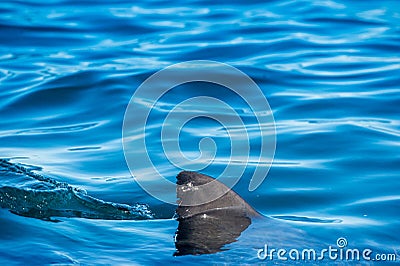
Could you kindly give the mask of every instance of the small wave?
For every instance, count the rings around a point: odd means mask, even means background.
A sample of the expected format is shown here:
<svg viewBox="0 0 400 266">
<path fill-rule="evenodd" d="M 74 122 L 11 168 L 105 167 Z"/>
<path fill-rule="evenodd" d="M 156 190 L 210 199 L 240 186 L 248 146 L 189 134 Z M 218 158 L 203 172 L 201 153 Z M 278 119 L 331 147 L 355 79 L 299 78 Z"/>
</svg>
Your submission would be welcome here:
<svg viewBox="0 0 400 266">
<path fill-rule="evenodd" d="M 337 219 L 318 218 L 312 217 L 294 216 L 271 216 L 274 218 L 283 220 L 299 222 L 314 223 L 341 223 L 342 221 L 343 220 Z"/>
<path fill-rule="evenodd" d="M 93 123 L 88 122 L 90 123 L 85 123 L 70 125 L 61 126 L 47 127 L 34 128 L 19 130 L 11 130 L 0 132 L 0 137 L 3 137 L 17 135 L 34 135 L 49 134 L 68 133 L 82 131 L 91 129 L 97 127 L 105 122 L 91 122 Z"/>
<path fill-rule="evenodd" d="M 130 205 L 107 202 L 92 197 L 83 190 L 41 175 L 35 173 L 22 166 L 10 163 L 6 160 L 0 159 L 0 177 L 2 180 L 2 185 L 0 185 L 0 207 L 5 208 L 18 215 L 47 220 L 51 220 L 52 217 L 74 217 L 94 219 L 119 220 L 134 220 L 149 219 L 153 218 L 152 212 L 148 209 L 147 205 L 141 204 Z"/>
<path fill-rule="evenodd" d="M 97 150 L 102 148 L 98 146 L 92 146 L 94 147 L 89 146 L 91 147 L 83 147 L 69 148 L 68 151 L 80 151 L 93 150 Z"/>
</svg>

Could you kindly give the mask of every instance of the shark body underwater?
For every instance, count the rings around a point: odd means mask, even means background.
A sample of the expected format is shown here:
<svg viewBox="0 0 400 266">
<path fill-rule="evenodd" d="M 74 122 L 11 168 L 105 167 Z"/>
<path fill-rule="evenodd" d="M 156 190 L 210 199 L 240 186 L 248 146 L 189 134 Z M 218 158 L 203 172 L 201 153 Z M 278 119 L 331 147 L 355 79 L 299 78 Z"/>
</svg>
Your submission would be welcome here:
<svg viewBox="0 0 400 266">
<path fill-rule="evenodd" d="M 206 175 L 194 172 L 183 171 L 177 175 L 177 191 L 178 205 L 175 211 L 178 225 L 175 235 L 175 243 L 176 251 L 173 256 L 209 254 L 227 250 L 223 247 L 236 241 L 242 233 L 255 221 L 268 219 L 269 224 L 274 225 L 274 219 L 261 215 L 255 210 L 237 194 L 215 179 Z M 20 216 L 30 217 L 49 221 L 58 222 L 57 217 L 75 217 L 93 219 L 118 220 L 135 220 L 154 219 L 154 215 L 145 204 L 130 205 L 107 202 L 100 200 L 88 195 L 86 191 L 35 173 L 29 166 L 11 163 L 7 160 L 0 159 L 0 177 L 2 181 L 0 188 L 0 207 Z M 213 201 L 199 205 L 194 205 L 193 199 L 206 197 L 217 190 L 226 192 L 223 196 Z M 213 186 L 201 186 L 215 180 Z"/>
</svg>

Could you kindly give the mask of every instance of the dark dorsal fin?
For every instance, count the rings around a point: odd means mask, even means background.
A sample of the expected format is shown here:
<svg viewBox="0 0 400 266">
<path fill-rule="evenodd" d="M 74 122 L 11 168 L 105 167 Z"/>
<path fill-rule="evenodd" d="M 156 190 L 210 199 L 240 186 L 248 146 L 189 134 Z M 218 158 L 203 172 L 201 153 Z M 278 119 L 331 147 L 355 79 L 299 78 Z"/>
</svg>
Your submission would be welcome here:
<svg viewBox="0 0 400 266">
<path fill-rule="evenodd" d="M 249 217 L 261 216 L 256 211 L 235 192 L 216 180 L 209 176 L 195 172 L 183 171 L 177 175 L 177 196 L 179 200 L 178 205 L 177 213 L 180 218 L 186 218 L 194 215 L 207 213 L 212 211 L 225 209 L 236 210 L 244 213 Z M 220 198 L 205 204 L 196 205 L 196 199 L 202 200 L 208 198 L 216 193 L 224 194 Z M 208 187 L 201 186 L 214 181 L 213 185 Z"/>
<path fill-rule="evenodd" d="M 236 193 L 218 181 L 208 176 L 194 172 L 183 171 L 177 177 L 177 188 L 178 206 L 176 211 L 179 223 L 175 238 L 176 256 L 192 254 L 193 255 L 215 253 L 223 250 L 224 245 L 234 242 L 240 235 L 251 223 L 251 218 L 262 216 L 257 212 Z M 196 201 L 204 202 L 204 199 L 211 198 L 210 195 L 217 195 L 214 193 L 220 193 L 224 195 L 213 201 L 196 205 Z M 213 181 L 213 186 L 202 186 Z"/>
</svg>

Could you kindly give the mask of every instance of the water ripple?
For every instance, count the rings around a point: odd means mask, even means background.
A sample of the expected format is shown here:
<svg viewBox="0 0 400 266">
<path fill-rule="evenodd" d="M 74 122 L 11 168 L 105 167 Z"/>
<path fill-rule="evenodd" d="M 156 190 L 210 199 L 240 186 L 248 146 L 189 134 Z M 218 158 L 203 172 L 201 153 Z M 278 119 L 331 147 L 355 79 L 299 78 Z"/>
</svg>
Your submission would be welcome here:
<svg viewBox="0 0 400 266">
<path fill-rule="evenodd" d="M 55 127 L 31 128 L 22 130 L 15 130 L 1 131 L 0 133 L 0 137 L 4 137 L 16 135 L 31 135 L 52 134 L 69 133 L 87 130 L 97 127 L 105 123 L 103 122 L 99 122 L 95 123 L 84 123 L 80 124 L 70 125 Z"/>
<path fill-rule="evenodd" d="M 267 179 L 255 193 L 248 193 L 248 184 L 239 181 L 235 189 L 261 212 L 280 214 L 282 219 L 299 221 L 294 226 L 311 225 L 310 233 L 319 235 L 321 239 L 331 239 L 333 234 L 323 230 L 321 224 L 336 227 L 354 243 L 375 243 L 387 248 L 398 246 L 399 238 L 387 232 L 395 232 L 399 226 L 398 212 L 400 125 L 399 113 L 400 99 L 400 11 L 398 1 L 275 0 L 223 1 L 204 0 L 181 3 L 161 1 L 150 2 L 114 1 L 18 1 L 4 0 L 0 8 L 0 153 L 5 157 L 37 165 L 56 179 L 90 189 L 95 195 L 113 202 L 154 202 L 130 178 L 122 152 L 121 129 L 125 108 L 136 88 L 154 72 L 173 63 L 201 59 L 215 60 L 234 65 L 254 79 L 268 99 L 276 121 L 277 145 L 275 160 Z M 38 231 L 33 220 L 18 220 L 23 231 L 12 226 L 19 217 L 6 216 L 11 226 L 3 226 L 4 244 L 0 250 L 1 257 L 7 263 L 34 258 L 38 261 L 77 261 L 89 264 L 103 264 L 123 258 L 142 264 L 154 263 L 157 257 L 164 263 L 177 263 L 176 258 L 172 258 L 173 248 L 159 239 L 169 239 L 171 235 L 160 229 L 162 223 L 145 224 L 139 229 L 127 225 L 123 236 L 112 230 L 111 238 L 101 234 L 116 225 L 99 222 L 90 226 L 80 219 L 73 219 L 63 228 L 45 225 L 49 237 L 37 237 Z M 259 126 L 270 129 L 272 125 L 259 125 L 251 116 L 251 110 L 244 102 L 220 88 L 212 88 L 203 85 L 176 87 L 177 93 L 161 99 L 152 110 L 146 134 L 151 140 L 148 151 L 158 170 L 173 179 L 177 170 L 169 165 L 163 153 L 159 130 L 167 113 L 181 101 L 194 96 L 214 96 L 229 103 L 243 120 L 251 143 L 249 169 L 242 177 L 245 181 L 257 166 L 264 166 L 253 153 L 260 147 Z M 230 152 L 227 128 L 235 138 L 243 139 L 240 126 L 225 128 L 219 124 L 200 119 L 182 129 L 180 144 L 186 156 L 195 157 L 199 155 L 198 140 L 209 136 L 219 145 L 214 167 L 204 169 L 205 173 L 215 177 L 228 162 L 241 167 L 246 161 L 242 155 L 229 159 Z M 79 198 L 66 189 L 57 190 L 51 183 L 36 181 L 23 175 L 13 175 L 14 179 L 1 177 L 0 192 L 8 209 L 18 209 L 4 193 L 15 196 L 24 203 L 23 194 L 44 207 L 51 196 L 62 205 L 64 214 L 73 215 L 69 210 L 78 203 L 80 212 L 87 210 L 83 202 L 93 207 L 88 199 Z M 239 259 L 234 251 L 222 257 L 249 264 L 255 262 L 249 257 L 250 246 Z M 198 263 L 228 263 L 216 256 L 199 256 Z M 52 245 L 62 237 L 62 230 L 70 232 L 71 245 Z M 144 231 L 133 242 L 124 240 L 131 237 L 129 230 Z M 147 99 L 140 99 L 136 104 L 146 106 L 150 104 Z M 17 238 L 6 238 L 14 231 L 21 231 Z M 106 247 L 107 251 L 98 259 L 100 246 Z M 172 210 L 156 202 L 157 210 Z M 71 254 L 71 246 L 80 246 L 79 252 Z M 199 109 L 192 105 L 189 111 L 196 115 Z M 136 169 L 145 176 L 149 169 Z M 139 155 L 146 154 L 141 150 L 133 150 Z M 93 234 L 89 245 L 87 234 Z M 221 110 L 217 110 L 218 115 L 227 115 Z M 169 255 L 159 250 L 172 250 Z M 48 260 L 40 260 L 45 252 Z M 134 133 L 132 138 L 142 138 Z"/>
</svg>

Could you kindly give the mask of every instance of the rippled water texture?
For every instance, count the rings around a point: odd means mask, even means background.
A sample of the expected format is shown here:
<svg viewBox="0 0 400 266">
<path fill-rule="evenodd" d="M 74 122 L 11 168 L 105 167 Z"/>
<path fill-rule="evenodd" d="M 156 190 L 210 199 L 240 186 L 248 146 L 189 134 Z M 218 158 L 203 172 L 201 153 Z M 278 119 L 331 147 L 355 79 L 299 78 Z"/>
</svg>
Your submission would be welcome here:
<svg viewBox="0 0 400 266">
<path fill-rule="evenodd" d="M 292 243 L 298 247 L 334 245 L 339 237 L 346 237 L 349 246 L 400 254 L 399 220 L 400 128 L 400 6 L 398 1 L 197 1 L 172 2 L 162 1 L 25 1 L 2 1 L 0 11 L 0 157 L 10 161 L 1 161 L 0 182 L 0 261 L 6 264 L 91 264 L 218 263 L 258 263 L 257 252 L 265 243 L 275 248 Z M 197 95 L 217 97 L 238 111 L 248 131 L 251 151 L 245 174 L 234 189 L 257 210 L 275 222 L 256 222 L 223 252 L 207 255 L 174 257 L 174 236 L 178 221 L 172 219 L 175 207 L 156 200 L 142 190 L 132 178 L 124 158 L 121 137 L 122 123 L 126 106 L 138 86 L 153 73 L 171 64 L 197 59 L 218 61 L 233 65 L 254 79 L 268 100 L 275 118 L 277 137 L 275 158 L 267 178 L 257 190 L 249 193 L 248 184 L 258 162 L 254 152 L 260 144 L 257 124 L 247 104 L 226 89 L 196 84 L 181 87 L 161 98 L 148 121 L 150 140 L 147 147 L 152 160 L 162 174 L 173 180 L 179 171 L 163 155 L 160 128 L 169 110 L 184 100 Z M 180 143 L 184 153 L 191 158 L 199 156 L 199 140 L 212 136 L 218 148 L 214 163 L 201 172 L 216 177 L 229 161 L 230 144 L 220 123 L 196 118 L 183 127 Z M 14 206 L 10 194 L 23 201 L 28 196 L 27 206 L 45 206 L 56 211 L 51 219 L 39 212 L 25 214 L 22 206 Z M 154 220 L 134 220 L 142 215 L 154 215 Z M 44 185 L 35 176 L 53 181 Z M 237 165 L 243 164 L 242 158 L 232 158 Z M 30 174 L 22 173 L 14 169 L 28 169 Z M 46 205 L 49 197 L 54 205 Z M 257 97 L 250 91 L 247 97 Z"/>
</svg>

